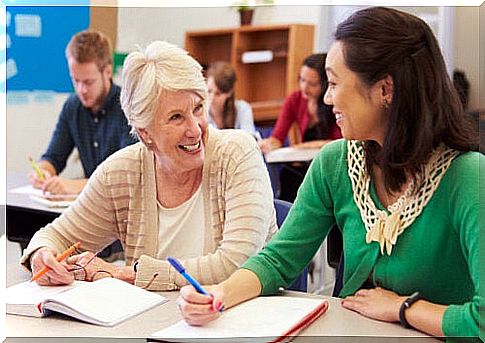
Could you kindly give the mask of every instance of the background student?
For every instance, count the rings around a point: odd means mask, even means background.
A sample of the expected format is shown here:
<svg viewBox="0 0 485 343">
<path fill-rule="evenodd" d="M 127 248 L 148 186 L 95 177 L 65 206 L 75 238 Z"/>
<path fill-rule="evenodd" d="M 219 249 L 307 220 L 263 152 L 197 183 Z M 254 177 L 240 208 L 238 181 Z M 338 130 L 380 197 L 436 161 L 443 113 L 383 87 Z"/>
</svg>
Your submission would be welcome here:
<svg viewBox="0 0 485 343">
<path fill-rule="evenodd" d="M 29 175 L 29 181 L 35 187 L 54 194 L 75 194 L 80 193 L 90 176 L 101 162 L 114 152 L 131 144 L 137 140 L 129 135 L 129 127 L 120 105 L 120 88 L 112 82 L 113 68 L 111 43 L 108 38 L 100 32 L 91 30 L 78 33 L 72 37 L 66 48 L 66 57 L 75 92 L 65 103 L 63 107 L 47 150 L 38 163 L 45 180 L 33 171 Z M 84 179 L 69 179 L 59 176 L 65 167 L 68 157 L 76 146 L 78 150 L 84 173 Z"/>
<path fill-rule="evenodd" d="M 299 74 L 299 89 L 287 97 L 270 137 L 259 142 L 261 149 L 264 153 L 282 146 L 292 125 L 296 122 L 299 136 L 298 142 L 304 142 L 294 146 L 302 148 L 319 148 L 330 140 L 341 138 L 341 132 L 335 121 L 335 117 L 332 111 L 332 106 L 323 104 L 323 97 L 328 86 L 328 82 L 325 72 L 325 62 L 326 54 L 319 54 L 309 55 L 304 61 Z M 279 179 L 280 188 L 278 197 L 283 200 L 293 202 L 308 168 L 307 164 L 293 163 L 289 165 L 284 165 L 280 172 Z"/>
<path fill-rule="evenodd" d="M 271 237 L 277 228 L 270 180 L 256 141 L 238 130 L 217 130 L 207 126 L 207 88 L 200 65 L 183 50 L 166 42 L 154 41 L 145 50 L 130 53 L 124 62 L 121 103 L 129 123 L 142 141 L 114 154 L 100 165 L 90 179 L 85 189 L 74 204 L 51 224 L 40 230 L 33 237 L 22 258 L 22 263 L 36 272 L 46 265 L 52 269 L 36 281 L 42 284 L 68 284 L 74 279 L 91 281 L 104 277 L 114 277 L 143 287 L 151 282 L 150 290 L 174 290 L 188 283 L 166 260 L 167 255 L 180 259 L 189 274 L 206 284 L 213 284 L 225 280 L 250 256 L 256 254 Z M 118 266 L 93 257 L 93 253 L 116 239 L 121 240 L 125 254 L 125 266 Z M 69 258 L 66 265 L 58 263 L 54 256 L 79 241 L 84 252 Z"/>
<path fill-rule="evenodd" d="M 241 129 L 251 134 L 256 137 L 259 137 L 254 125 L 252 107 L 245 101 L 240 99 L 236 101 L 235 96 L 234 88 L 237 77 L 235 71 L 229 63 L 222 61 L 211 63 L 207 70 L 207 82 L 210 106 L 209 111 L 209 124 L 214 127 L 221 129 Z"/>
<path fill-rule="evenodd" d="M 189 324 L 202 325 L 219 316 L 211 307 L 222 302 L 227 308 L 259 295 L 276 293 L 279 287 L 288 285 L 311 259 L 335 222 L 343 233 L 345 262 L 341 293 L 343 307 L 377 320 L 397 322 L 436 336 L 477 336 L 484 323 L 480 313 L 484 300 L 479 291 L 479 236 L 485 232 L 479 221 L 481 195 L 485 190 L 485 181 L 480 171 L 485 165 L 485 156 L 477 152 L 478 136 L 465 115 L 458 96 L 447 73 L 446 66 L 437 41 L 428 25 L 417 17 L 392 9 L 376 7 L 357 11 L 337 27 L 334 43 L 328 53 L 326 65 L 329 83 L 324 102 L 332 106 L 345 139 L 326 145 L 313 162 L 292 208 L 281 230 L 260 254 L 250 259 L 226 281 L 209 289 L 213 297 L 202 296 L 189 286 L 182 289 L 178 303 L 185 319 Z"/>
<path fill-rule="evenodd" d="M 299 147 L 320 147 L 330 139 L 336 139 L 341 138 L 341 131 L 335 123 L 335 117 L 332 112 L 332 107 L 323 103 L 323 97 L 327 88 L 327 78 L 325 74 L 325 62 L 326 54 L 319 53 L 308 56 L 304 61 L 299 74 L 299 90 L 293 92 L 286 98 L 273 130 L 270 137 L 259 142 L 261 150 L 265 153 L 273 149 L 282 147 L 290 129 L 293 124 L 297 123 L 298 133 L 300 136 L 297 143 L 308 142 L 304 144 Z"/>
</svg>

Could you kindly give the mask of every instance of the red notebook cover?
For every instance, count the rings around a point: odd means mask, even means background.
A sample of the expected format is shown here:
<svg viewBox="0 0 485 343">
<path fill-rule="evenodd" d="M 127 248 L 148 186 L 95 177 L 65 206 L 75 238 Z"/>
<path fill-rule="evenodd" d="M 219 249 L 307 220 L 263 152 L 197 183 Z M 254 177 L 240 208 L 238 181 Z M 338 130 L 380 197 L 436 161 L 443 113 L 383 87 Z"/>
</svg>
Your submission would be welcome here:
<svg viewBox="0 0 485 343">
<path fill-rule="evenodd" d="M 314 310 L 304 317 L 295 325 L 286 332 L 279 337 L 272 341 L 273 343 L 284 342 L 289 342 L 294 337 L 298 335 L 302 330 L 310 325 L 327 311 L 329 304 L 326 300 Z"/>
</svg>

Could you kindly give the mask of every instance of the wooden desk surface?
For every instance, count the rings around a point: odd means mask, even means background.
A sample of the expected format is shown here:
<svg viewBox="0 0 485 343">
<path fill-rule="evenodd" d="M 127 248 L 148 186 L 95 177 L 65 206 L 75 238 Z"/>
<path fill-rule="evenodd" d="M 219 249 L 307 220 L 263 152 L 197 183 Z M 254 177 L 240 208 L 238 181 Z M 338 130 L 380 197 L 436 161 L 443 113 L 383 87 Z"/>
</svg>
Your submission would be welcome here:
<svg viewBox="0 0 485 343">
<path fill-rule="evenodd" d="M 178 292 L 160 292 L 163 296 L 167 297 L 170 301 L 112 328 L 93 325 L 74 320 L 62 315 L 52 315 L 42 318 L 36 318 L 11 315 L 6 315 L 6 329 L 7 343 L 22 342 L 41 342 L 42 338 L 51 337 L 48 342 L 101 342 L 105 341 L 114 342 L 116 338 L 128 338 L 127 342 L 146 342 L 146 338 L 155 332 L 175 323 L 180 320 L 181 316 L 175 304 Z M 399 324 L 381 322 L 366 318 L 354 312 L 341 308 L 340 299 L 329 297 L 323 297 L 329 300 L 329 308 L 326 314 L 301 333 L 299 337 L 295 338 L 294 342 L 303 342 L 308 341 L 308 337 L 318 336 L 318 342 L 333 342 L 338 338 L 337 342 L 397 342 L 402 337 L 414 337 L 413 342 L 437 342 L 437 340 L 414 330 L 402 328 Z M 30 273 L 24 272 L 18 264 L 7 265 L 7 286 L 30 279 Z M 296 292 L 286 292 L 290 295 L 320 297 Z M 84 337 L 91 337 L 85 341 Z"/>
</svg>

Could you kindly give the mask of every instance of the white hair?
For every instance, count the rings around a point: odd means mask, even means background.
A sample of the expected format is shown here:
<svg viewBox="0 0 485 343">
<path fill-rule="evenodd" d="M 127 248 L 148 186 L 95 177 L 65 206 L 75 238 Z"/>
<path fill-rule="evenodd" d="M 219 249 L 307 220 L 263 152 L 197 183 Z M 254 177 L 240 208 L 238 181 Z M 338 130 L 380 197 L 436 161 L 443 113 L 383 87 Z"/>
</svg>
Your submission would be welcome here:
<svg viewBox="0 0 485 343">
<path fill-rule="evenodd" d="M 203 100 L 207 100 L 207 88 L 201 65 L 184 50 L 174 45 L 164 41 L 154 41 L 145 48 L 131 53 L 127 56 L 123 64 L 122 87 L 120 99 L 121 105 L 134 134 L 136 128 L 145 128 L 153 121 L 159 102 L 159 98 L 163 91 L 177 91 L 186 90 L 193 91 L 200 96 Z"/>
</svg>

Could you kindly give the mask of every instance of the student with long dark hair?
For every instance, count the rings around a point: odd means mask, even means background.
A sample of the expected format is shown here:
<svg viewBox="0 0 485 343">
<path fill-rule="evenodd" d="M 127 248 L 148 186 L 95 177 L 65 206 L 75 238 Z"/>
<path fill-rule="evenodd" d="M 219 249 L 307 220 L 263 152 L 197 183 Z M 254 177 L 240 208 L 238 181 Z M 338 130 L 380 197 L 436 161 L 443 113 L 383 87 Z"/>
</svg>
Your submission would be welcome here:
<svg viewBox="0 0 485 343">
<path fill-rule="evenodd" d="M 212 297 L 200 295 L 190 286 L 182 288 L 178 303 L 186 322 L 200 326 L 221 315 L 210 308 L 215 304 L 223 304 L 227 308 L 259 295 L 273 294 L 290 283 L 310 261 L 333 225 L 337 224 L 343 235 L 345 263 L 341 294 L 343 307 L 374 319 L 402 324 L 435 336 L 477 336 L 485 323 L 480 315 L 485 299 L 479 294 L 479 236 L 484 234 L 480 221 L 480 195 L 485 192 L 485 180 L 479 170 L 485 168 L 485 157 L 478 152 L 478 135 L 467 120 L 458 96 L 447 73 L 445 64 L 437 41 L 428 25 L 417 17 L 393 9 L 375 7 L 357 11 L 337 27 L 334 43 L 329 51 L 326 62 L 329 85 L 324 101 L 331 106 L 345 139 L 326 145 L 313 162 L 301 187 L 296 200 L 280 232 L 260 254 L 251 258 L 227 280 L 208 289 Z"/>
<path fill-rule="evenodd" d="M 283 107 L 270 137 L 259 142 L 261 150 L 265 153 L 282 146 L 292 126 L 297 125 L 296 136 L 293 146 L 301 148 L 319 148 L 331 140 L 341 138 L 341 132 L 335 121 L 335 117 L 332 111 L 332 106 L 324 104 L 323 98 L 328 86 L 328 81 L 325 71 L 325 64 L 326 54 L 318 53 L 309 56 L 305 59 L 299 73 L 299 89 L 288 96 L 285 101 Z M 308 164 L 293 163 L 283 166 L 279 176 L 280 185 L 279 198 L 290 202 L 294 201 L 298 190 L 308 169 Z"/>
<path fill-rule="evenodd" d="M 335 125 L 335 116 L 333 115 L 331 107 L 323 103 L 323 97 L 327 88 L 328 81 L 325 72 L 325 64 L 326 54 L 318 53 L 309 56 L 305 59 L 299 73 L 299 89 L 290 94 L 285 100 L 280 114 L 271 135 L 268 139 L 262 140 L 259 144 L 262 151 L 267 152 L 273 149 L 282 147 L 292 125 L 296 123 L 297 129 L 297 134 L 296 143 L 311 142 L 299 146 L 304 147 L 320 147 L 330 139 L 336 139 L 341 137 L 340 129 Z"/>
</svg>

